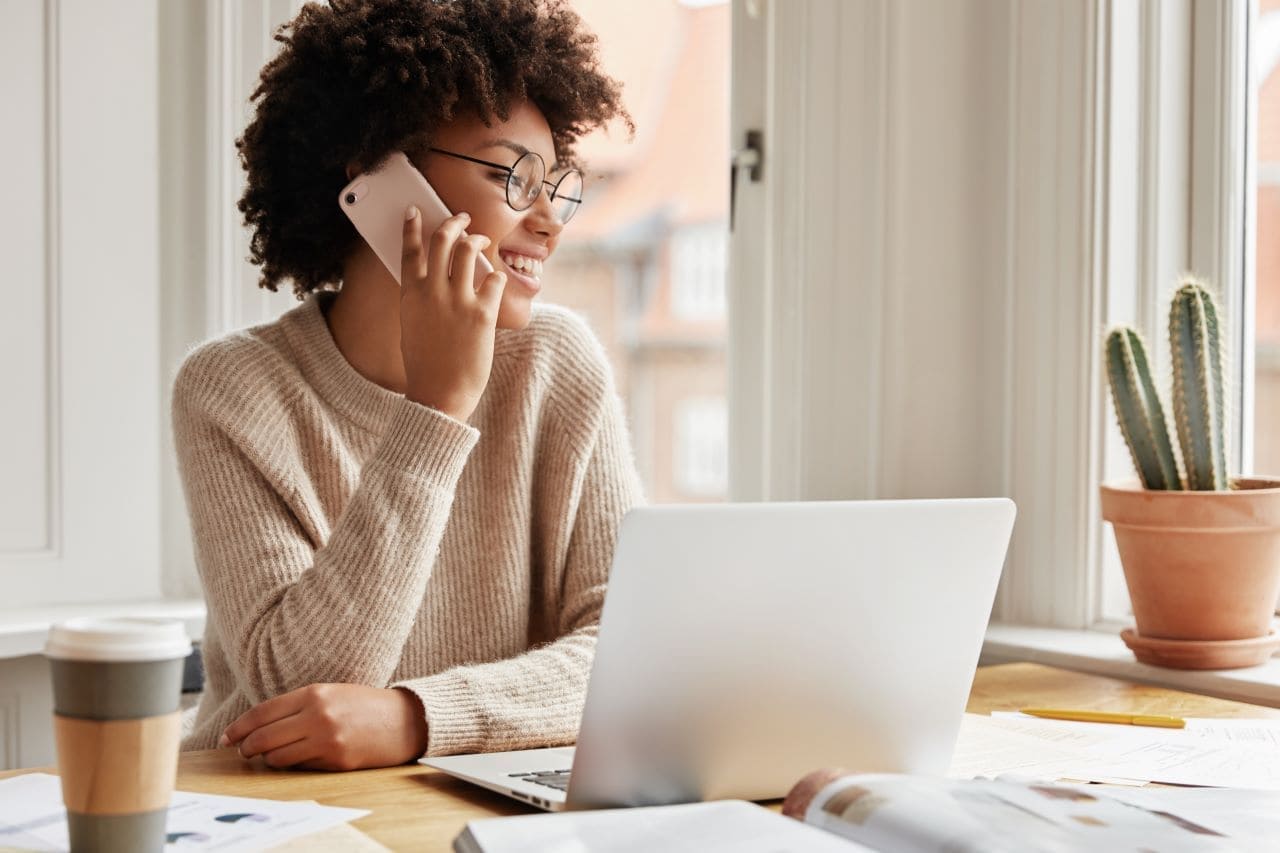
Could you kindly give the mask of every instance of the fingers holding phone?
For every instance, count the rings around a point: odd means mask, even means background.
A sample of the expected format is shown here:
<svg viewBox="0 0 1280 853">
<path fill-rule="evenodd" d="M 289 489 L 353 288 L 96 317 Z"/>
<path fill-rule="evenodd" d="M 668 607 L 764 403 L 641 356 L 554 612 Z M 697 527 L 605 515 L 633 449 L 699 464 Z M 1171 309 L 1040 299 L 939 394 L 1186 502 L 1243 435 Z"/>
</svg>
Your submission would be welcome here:
<svg viewBox="0 0 1280 853">
<path fill-rule="evenodd" d="M 337 203 L 400 287 L 401 348 L 409 398 L 442 411 L 459 420 L 467 420 L 487 385 L 492 363 L 494 339 L 505 274 L 496 274 L 483 252 L 486 238 L 464 234 L 471 219 L 465 214 L 454 215 L 404 152 L 392 152 L 376 170 L 355 175 L 339 194 Z"/>
<path fill-rule="evenodd" d="M 482 235 L 467 235 L 463 229 L 470 221 L 469 215 L 464 212 L 447 220 L 431 235 L 427 255 L 427 276 L 435 285 L 455 289 L 459 297 L 473 297 L 476 288 L 475 275 L 476 261 L 482 249 L 489 245 L 489 238 Z"/>
<path fill-rule="evenodd" d="M 407 397 L 463 421 L 471 415 L 487 385 L 492 365 L 497 313 L 506 276 L 500 273 L 487 274 L 478 293 L 474 281 L 477 258 L 490 239 L 482 235 L 465 235 L 464 228 L 471 218 L 464 213 L 448 218 L 424 240 L 421 218 L 412 208 L 406 213 L 401 264 L 401 349 L 406 371 Z"/>
<path fill-rule="evenodd" d="M 459 294 L 474 297 L 490 318 L 496 323 L 498 309 L 506 280 L 505 272 L 484 272 L 476 260 L 491 243 L 490 239 L 483 235 L 466 235 L 464 231 L 453 247 L 449 277 L 451 287 L 456 288 Z M 483 278 L 477 282 L 476 276 L 483 273 Z"/>
<path fill-rule="evenodd" d="M 410 206 L 406 212 L 402 242 L 401 269 L 400 282 L 402 287 L 425 286 L 442 296 L 449 288 L 450 277 L 449 273 L 451 257 L 459 240 L 465 236 L 465 227 L 471 219 L 465 212 L 446 218 L 431 234 L 423 234 L 426 228 L 420 212 L 416 207 Z"/>
<path fill-rule="evenodd" d="M 402 236 L 400 282 L 402 287 L 415 283 L 426 277 L 426 255 L 423 249 L 422 222 L 420 213 L 416 207 L 411 206 L 406 210 Z"/>
<path fill-rule="evenodd" d="M 486 274 L 476 289 L 477 299 L 492 312 L 495 323 L 508 276 L 503 272 L 494 271 Z"/>
<path fill-rule="evenodd" d="M 456 289 L 459 295 L 480 294 L 483 288 L 488 293 L 499 284 L 505 282 L 505 274 L 496 272 L 484 272 L 486 265 L 478 262 L 491 240 L 483 235 L 467 235 L 464 229 L 471 219 L 465 212 L 449 218 L 428 237 L 424 248 L 421 220 L 413 207 L 407 213 L 402 243 L 401 274 L 402 286 L 426 282 L 428 286 L 443 290 Z M 476 281 L 477 272 L 485 275 L 481 281 Z"/>
</svg>

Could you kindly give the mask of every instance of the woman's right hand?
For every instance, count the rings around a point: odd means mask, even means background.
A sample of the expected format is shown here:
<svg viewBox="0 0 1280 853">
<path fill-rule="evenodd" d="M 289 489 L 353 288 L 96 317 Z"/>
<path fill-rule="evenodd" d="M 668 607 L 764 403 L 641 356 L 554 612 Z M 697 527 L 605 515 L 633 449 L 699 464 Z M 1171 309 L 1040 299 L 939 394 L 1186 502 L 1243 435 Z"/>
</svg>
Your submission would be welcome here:
<svg viewBox="0 0 1280 853">
<path fill-rule="evenodd" d="M 490 242 L 484 235 L 462 236 L 470 216 L 463 212 L 447 219 L 430 235 L 428 245 L 424 247 L 421 214 L 412 206 L 406 213 L 401 264 L 401 349 L 406 375 L 406 397 L 465 423 L 477 406 L 490 378 L 498 309 L 507 278 L 504 273 L 492 272 L 476 288 L 474 280 L 476 257 Z"/>
</svg>

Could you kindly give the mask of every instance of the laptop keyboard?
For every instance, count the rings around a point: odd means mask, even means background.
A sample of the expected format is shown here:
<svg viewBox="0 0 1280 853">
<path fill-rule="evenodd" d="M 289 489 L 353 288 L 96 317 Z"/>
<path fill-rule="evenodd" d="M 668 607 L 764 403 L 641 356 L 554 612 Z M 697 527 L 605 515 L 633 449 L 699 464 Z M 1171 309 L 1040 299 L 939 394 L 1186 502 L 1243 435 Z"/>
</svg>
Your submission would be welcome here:
<svg viewBox="0 0 1280 853">
<path fill-rule="evenodd" d="M 556 789 L 563 792 L 568 790 L 570 769 L 549 771 L 541 771 L 525 773 L 516 773 L 508 774 L 512 778 L 517 778 Z"/>
</svg>

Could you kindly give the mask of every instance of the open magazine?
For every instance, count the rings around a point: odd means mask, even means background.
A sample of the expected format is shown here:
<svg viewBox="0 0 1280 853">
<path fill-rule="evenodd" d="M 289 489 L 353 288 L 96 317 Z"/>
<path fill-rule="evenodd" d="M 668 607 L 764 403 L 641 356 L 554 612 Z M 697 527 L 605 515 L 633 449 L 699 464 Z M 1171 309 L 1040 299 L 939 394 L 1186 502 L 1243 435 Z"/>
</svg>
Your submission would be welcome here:
<svg viewBox="0 0 1280 853">
<path fill-rule="evenodd" d="M 1058 784 L 1009 779 L 952 779 L 892 774 L 852 774 L 834 768 L 810 773 L 790 791 L 782 813 L 873 850 L 906 853 L 1051 853 L 1062 851 L 1173 853 L 1177 851 L 1275 851 L 1280 832 L 1280 796 L 1275 792 L 1212 789 L 1132 788 Z"/>
<path fill-rule="evenodd" d="M 1081 851 L 1088 853 L 1181 853 L 1185 851 L 1274 851 L 1280 849 L 1280 792 L 1213 788 L 1164 788 L 1049 784 L 1003 777 L 995 780 L 942 778 L 893 774 L 852 774 L 839 770 L 820 770 L 806 776 L 789 791 L 782 813 L 737 799 L 662 806 L 564 812 L 474 820 L 453 842 L 456 853 L 509 853 L 535 851 L 614 853 L 657 850 L 671 853 L 852 853 L 875 850 L 896 853 L 1050 853 Z"/>
</svg>

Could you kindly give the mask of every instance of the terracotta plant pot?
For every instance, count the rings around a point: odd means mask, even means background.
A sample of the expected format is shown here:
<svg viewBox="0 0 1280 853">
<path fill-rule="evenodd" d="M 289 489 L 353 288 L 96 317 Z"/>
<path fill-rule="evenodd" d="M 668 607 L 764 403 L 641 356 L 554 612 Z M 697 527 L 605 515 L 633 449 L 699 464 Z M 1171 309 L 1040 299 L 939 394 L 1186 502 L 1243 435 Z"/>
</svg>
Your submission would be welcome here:
<svg viewBox="0 0 1280 853">
<path fill-rule="evenodd" d="M 1137 626 L 1136 632 L 1126 631 L 1122 636 L 1140 661 L 1157 665 L 1197 669 L 1248 666 L 1264 662 L 1280 644 L 1271 627 L 1280 588 L 1280 478 L 1240 478 L 1232 491 L 1179 491 L 1147 490 L 1136 480 L 1101 485 L 1102 517 L 1113 525 Z"/>
</svg>

